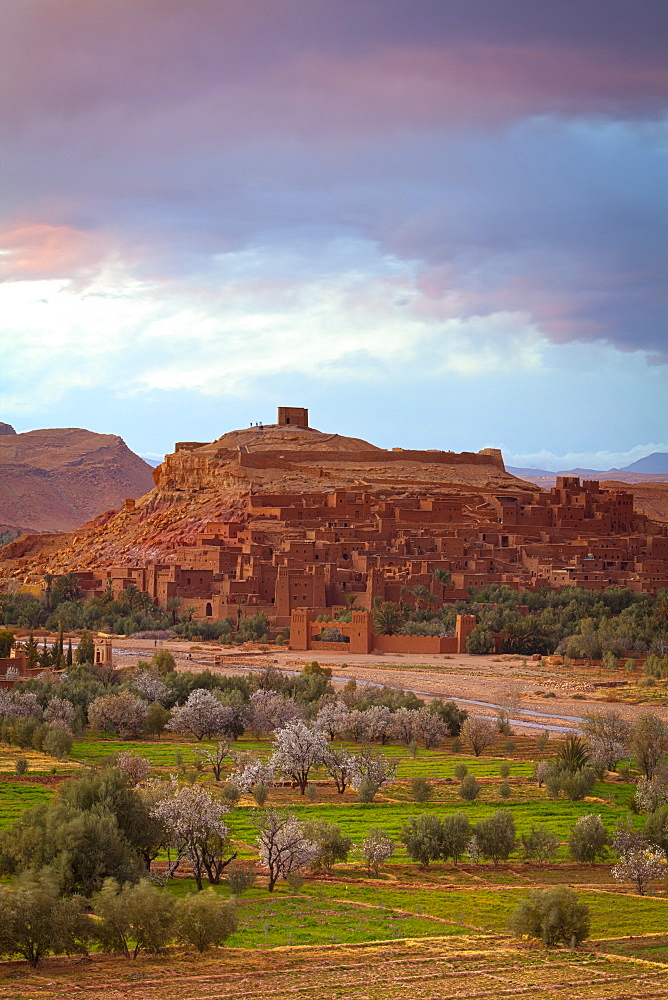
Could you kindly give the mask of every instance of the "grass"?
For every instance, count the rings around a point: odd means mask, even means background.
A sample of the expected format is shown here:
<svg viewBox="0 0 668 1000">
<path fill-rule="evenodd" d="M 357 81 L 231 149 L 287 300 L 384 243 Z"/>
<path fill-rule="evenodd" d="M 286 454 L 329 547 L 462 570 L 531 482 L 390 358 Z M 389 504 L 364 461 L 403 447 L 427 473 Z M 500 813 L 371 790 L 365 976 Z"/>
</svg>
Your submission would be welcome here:
<svg viewBox="0 0 668 1000">
<path fill-rule="evenodd" d="M 53 794 L 52 790 L 38 783 L 1 780 L 0 785 L 0 829 L 10 825 L 25 811 L 43 802 L 47 802 Z"/>
</svg>

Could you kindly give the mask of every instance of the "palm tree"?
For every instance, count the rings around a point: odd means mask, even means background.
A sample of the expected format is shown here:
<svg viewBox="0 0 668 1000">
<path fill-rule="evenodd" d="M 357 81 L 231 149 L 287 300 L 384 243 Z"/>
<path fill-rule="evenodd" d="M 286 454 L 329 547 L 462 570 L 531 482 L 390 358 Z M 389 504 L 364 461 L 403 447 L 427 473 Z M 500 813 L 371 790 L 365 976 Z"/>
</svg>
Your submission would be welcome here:
<svg viewBox="0 0 668 1000">
<path fill-rule="evenodd" d="M 418 612 L 421 608 L 421 601 L 426 599 L 430 592 L 428 588 L 422 584 L 418 584 L 412 588 L 412 593 L 415 598 L 415 605 Z"/>
<path fill-rule="evenodd" d="M 404 617 L 397 605 L 391 602 L 382 602 L 375 610 L 373 614 L 374 623 L 377 633 L 383 635 L 392 635 L 399 632 L 404 623 Z"/>
<path fill-rule="evenodd" d="M 176 624 L 177 617 L 177 613 L 181 605 L 181 598 L 175 596 L 167 598 L 166 607 L 169 612 L 171 612 L 172 620 L 172 624 Z"/>
<path fill-rule="evenodd" d="M 432 577 L 444 587 L 451 581 L 451 570 L 441 567 L 433 569 Z"/>
<path fill-rule="evenodd" d="M 591 760 L 587 744 L 584 739 L 576 735 L 569 735 L 557 754 L 556 759 L 560 766 L 571 772 L 575 772 L 584 768 Z"/>
</svg>

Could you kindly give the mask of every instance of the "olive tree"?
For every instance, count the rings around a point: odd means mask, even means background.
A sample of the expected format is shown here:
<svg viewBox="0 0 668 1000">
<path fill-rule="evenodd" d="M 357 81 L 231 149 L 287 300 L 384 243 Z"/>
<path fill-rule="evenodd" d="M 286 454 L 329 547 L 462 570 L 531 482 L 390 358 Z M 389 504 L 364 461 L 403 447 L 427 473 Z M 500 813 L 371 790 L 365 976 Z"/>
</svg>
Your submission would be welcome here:
<svg viewBox="0 0 668 1000">
<path fill-rule="evenodd" d="M 643 712 L 634 726 L 631 741 L 632 750 L 639 768 L 641 769 L 646 778 L 651 780 L 662 758 L 668 751 L 668 724 L 653 712 Z"/>
<path fill-rule="evenodd" d="M 430 813 L 411 818 L 402 828 L 400 839 L 405 844 L 408 855 L 415 862 L 425 867 L 432 861 L 441 859 L 443 855 L 443 828 L 441 820 L 434 813 Z"/>
<path fill-rule="evenodd" d="M 472 836 L 472 830 L 467 816 L 462 811 L 444 816 L 442 823 L 442 856 L 444 860 L 451 858 L 455 867 L 465 852 Z"/>
<path fill-rule="evenodd" d="M 176 902 L 174 928 L 177 939 L 184 944 L 190 945 L 201 953 L 214 946 L 220 946 L 237 928 L 236 906 L 234 902 L 223 899 L 210 888 L 196 894 L 188 894 Z"/>
<path fill-rule="evenodd" d="M 143 879 L 135 885 L 127 883 L 121 886 L 114 878 L 108 878 L 101 889 L 92 898 L 92 908 L 96 917 L 95 934 L 105 950 L 121 952 L 127 958 L 136 958 L 140 950 L 160 952 L 173 939 L 173 915 L 174 901 L 172 897 Z"/>
<path fill-rule="evenodd" d="M 352 845 L 352 840 L 342 834 L 339 825 L 324 819 L 307 820 L 303 823 L 303 832 L 306 839 L 315 843 L 318 849 L 318 853 L 312 864 L 314 868 L 319 869 L 323 868 L 330 873 L 335 862 L 345 862 Z"/>
<path fill-rule="evenodd" d="M 509 929 L 518 936 L 526 936 L 542 940 L 548 947 L 563 943 L 573 947 L 588 937 L 590 929 L 589 912 L 587 905 L 578 901 L 576 894 L 571 890 L 561 887 L 542 890 L 535 890 L 519 903 L 509 920 Z"/>
<path fill-rule="evenodd" d="M 598 858 L 603 859 L 607 854 L 607 847 L 609 839 L 599 814 L 589 814 L 579 818 L 574 826 L 569 831 L 568 845 L 571 856 L 577 861 L 593 865 Z"/>
<path fill-rule="evenodd" d="M 91 935 L 91 925 L 85 910 L 85 899 L 79 896 L 62 897 L 55 873 L 46 867 L 38 871 L 27 869 L 9 885 L 0 886 L 0 954 L 11 956 L 18 955 L 26 959 L 32 967 L 36 967 L 42 957 L 50 953 L 75 952 L 84 952 L 86 942 Z"/>
<path fill-rule="evenodd" d="M 495 866 L 501 861 L 506 861 L 514 849 L 516 840 L 514 819 L 511 810 L 496 810 L 488 819 L 478 822 L 475 827 L 475 836 L 480 853 L 483 857 L 491 860 Z"/>
</svg>

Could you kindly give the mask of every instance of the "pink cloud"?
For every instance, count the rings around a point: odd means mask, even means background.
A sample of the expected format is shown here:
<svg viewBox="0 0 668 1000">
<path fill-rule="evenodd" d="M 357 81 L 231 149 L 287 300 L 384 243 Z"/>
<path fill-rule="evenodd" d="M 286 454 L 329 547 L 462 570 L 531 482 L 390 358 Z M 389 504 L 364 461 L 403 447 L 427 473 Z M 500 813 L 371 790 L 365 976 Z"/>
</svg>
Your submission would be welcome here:
<svg viewBox="0 0 668 1000">
<path fill-rule="evenodd" d="M 98 265 L 108 252 L 102 234 L 84 232 L 71 227 L 36 223 L 26 223 L 12 228 L 4 234 L 0 243 L 7 277 L 12 280 L 31 280 L 55 278 L 70 278 L 74 274 Z"/>
</svg>

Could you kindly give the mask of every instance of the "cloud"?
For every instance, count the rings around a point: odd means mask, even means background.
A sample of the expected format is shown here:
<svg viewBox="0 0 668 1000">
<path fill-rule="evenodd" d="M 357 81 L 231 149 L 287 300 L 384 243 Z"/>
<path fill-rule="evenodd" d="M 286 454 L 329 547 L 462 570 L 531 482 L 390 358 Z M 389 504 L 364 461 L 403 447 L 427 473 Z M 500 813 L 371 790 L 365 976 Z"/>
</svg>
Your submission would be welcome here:
<svg viewBox="0 0 668 1000">
<path fill-rule="evenodd" d="M 294 376 L 369 385 L 422 380 L 427 392 L 444 375 L 471 380 L 544 372 L 551 346 L 593 343 L 655 362 L 666 361 L 661 186 L 666 72 L 661 42 L 666 8 L 648 0 L 506 0 L 420 0 L 338 0 L 315 5 L 311 0 L 201 0 L 189 9 L 176 0 L 25 0 L 2 9 L 7 34 L 5 136 L 6 319 L 8 402 L 26 411 L 97 387 L 134 405 L 157 394 L 193 393 L 200 398 L 249 393 L 260 384 Z"/>
<path fill-rule="evenodd" d="M 335 267 L 328 273 L 306 274 L 301 281 L 280 282 L 274 275 L 282 269 L 275 246 L 250 255 L 225 254 L 217 263 L 216 277 L 209 273 L 204 288 L 186 283 L 142 284 L 103 262 L 94 281 L 84 287 L 62 279 L 10 282 L 0 287 L 0 301 L 6 325 L 6 367 L 9 407 L 32 407 L 47 398 L 57 399 L 79 387 L 93 387 L 129 398 L 153 392 L 194 391 L 203 395 L 245 394 L 262 379 L 292 374 L 334 380 L 399 382 L 410 373 L 432 380 L 451 372 L 467 378 L 491 372 L 540 370 L 544 341 L 525 315 L 507 312 L 461 319 L 455 308 L 449 316 L 426 317 L 413 307 L 419 295 L 410 270 L 400 261 L 374 254 L 371 247 L 350 246 L 348 268 L 342 268 L 344 248 L 338 243 L 330 249 Z M 34 376 L 29 397 L 22 390 L 22 373 L 29 368 Z M 366 261 L 363 271 L 357 267 L 361 251 Z M 49 337 L 44 338 L 45 315 L 48 319 Z M 293 257 L 282 266 L 293 267 Z"/>
</svg>

